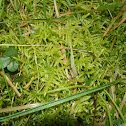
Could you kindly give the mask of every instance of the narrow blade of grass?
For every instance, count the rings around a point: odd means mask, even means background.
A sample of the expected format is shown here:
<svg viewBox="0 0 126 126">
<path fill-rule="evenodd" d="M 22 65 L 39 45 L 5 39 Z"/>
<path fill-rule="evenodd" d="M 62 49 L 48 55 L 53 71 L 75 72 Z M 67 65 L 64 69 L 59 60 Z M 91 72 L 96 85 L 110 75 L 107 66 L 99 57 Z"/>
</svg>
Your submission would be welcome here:
<svg viewBox="0 0 126 126">
<path fill-rule="evenodd" d="M 20 36 L 20 40 L 23 41 L 24 39 L 23 40 L 21 29 L 19 25 L 17 25 L 18 27 L 19 32 Z"/>
<path fill-rule="evenodd" d="M 110 126 L 112 126 L 112 122 L 110 113 L 109 108 L 106 102 L 100 94 L 98 94 L 104 103 L 106 107 L 109 119 L 109 122 Z"/>
<path fill-rule="evenodd" d="M 68 36 L 68 38 L 70 45 L 71 57 L 71 67 L 74 73 L 74 77 L 77 76 L 77 73 L 74 61 L 74 57 L 72 47 L 72 42 L 70 38 L 70 36 Z"/>
<path fill-rule="evenodd" d="M 118 111 L 123 121 L 126 122 L 125 118 L 117 105 L 108 92 L 105 90 L 106 93 L 113 103 Z"/>
</svg>

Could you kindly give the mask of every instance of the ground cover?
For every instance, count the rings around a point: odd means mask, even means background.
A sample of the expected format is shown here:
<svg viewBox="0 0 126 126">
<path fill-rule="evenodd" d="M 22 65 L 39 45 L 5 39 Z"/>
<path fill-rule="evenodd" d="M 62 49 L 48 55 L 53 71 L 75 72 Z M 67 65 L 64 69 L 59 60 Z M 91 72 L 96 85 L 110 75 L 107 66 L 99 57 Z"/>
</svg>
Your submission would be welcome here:
<svg viewBox="0 0 126 126">
<path fill-rule="evenodd" d="M 107 1 L 99 0 L 95 1 L 91 0 L 76 0 L 72 1 L 66 0 L 43 1 L 37 0 L 20 1 L 20 0 L 0 1 L 0 48 L 1 53 L 0 60 L 0 125 L 16 125 L 20 126 L 31 125 L 78 125 L 105 125 L 109 126 L 116 125 L 126 125 L 126 103 L 125 105 L 126 97 L 126 43 L 126 1 L 112 0 Z"/>
</svg>

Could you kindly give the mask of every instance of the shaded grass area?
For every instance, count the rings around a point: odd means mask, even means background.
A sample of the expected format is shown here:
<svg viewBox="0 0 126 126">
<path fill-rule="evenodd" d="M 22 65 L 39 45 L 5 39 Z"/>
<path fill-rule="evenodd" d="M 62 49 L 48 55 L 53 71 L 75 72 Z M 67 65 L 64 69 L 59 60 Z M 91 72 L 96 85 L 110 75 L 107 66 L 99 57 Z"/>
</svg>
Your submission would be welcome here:
<svg viewBox="0 0 126 126">
<path fill-rule="evenodd" d="M 9 46 L 14 46 L 18 53 L 17 57 L 14 57 L 20 64 L 19 70 L 14 73 L 10 73 L 5 69 L 7 75 L 21 94 L 21 97 L 16 96 L 12 89 L 6 86 L 4 78 L 0 76 L 0 90 L 1 96 L 0 107 L 2 108 L 26 105 L 26 104 L 41 103 L 46 103 L 66 97 L 84 91 L 103 85 L 118 79 L 126 79 L 126 26 L 125 22 L 109 34 L 103 39 L 102 36 L 114 17 L 121 11 L 122 5 L 117 7 L 118 1 L 105 2 L 101 0 L 97 1 L 71 1 L 67 0 L 61 1 L 56 1 L 57 11 L 53 1 L 41 1 L 37 0 L 22 1 L 16 0 L 18 1 L 2 1 L 0 8 L 4 7 L 4 12 L 1 11 L 0 38 L 1 45 L 0 43 L 1 56 Z M 125 121 L 118 115 L 117 108 L 112 103 L 108 95 L 103 91 L 98 91 L 103 99 L 96 93 L 81 97 L 80 99 L 75 100 L 40 111 L 10 121 L 2 122 L 1 125 L 74 125 L 93 125 L 103 123 L 103 125 L 118 125 L 123 123 Z M 125 82 L 121 82 L 113 87 L 106 89 L 111 95 L 119 108 L 124 98 L 125 102 L 125 91 L 126 89 Z M 126 120 L 126 106 L 124 103 L 121 112 Z M 9 112 L 7 113 L 0 113 L 1 118 L 10 114 L 14 114 L 16 112 Z M 14 82 L 15 78 L 22 76 L 22 81 Z M 110 8 L 107 6 L 112 3 L 117 5 L 116 7 Z M 108 110 L 106 106 L 111 105 L 113 109 Z M 96 10 L 100 5 L 101 10 Z M 111 119 L 109 118 L 111 114 Z M 7 23 L 3 22 L 7 21 Z"/>
</svg>

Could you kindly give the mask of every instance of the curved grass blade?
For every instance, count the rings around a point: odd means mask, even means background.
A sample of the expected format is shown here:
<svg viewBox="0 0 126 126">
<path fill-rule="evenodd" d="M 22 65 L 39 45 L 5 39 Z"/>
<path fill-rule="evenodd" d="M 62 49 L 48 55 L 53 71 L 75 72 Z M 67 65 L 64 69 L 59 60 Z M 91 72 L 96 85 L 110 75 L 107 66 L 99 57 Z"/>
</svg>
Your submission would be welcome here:
<svg viewBox="0 0 126 126">
<path fill-rule="evenodd" d="M 23 40 L 21 29 L 19 25 L 17 25 L 19 32 L 21 42 L 22 41 L 24 41 L 24 38 Z"/>
<path fill-rule="evenodd" d="M 90 87 L 83 85 L 76 85 L 72 86 L 60 88 L 54 90 L 50 90 L 46 93 L 54 93 L 59 91 L 71 89 L 78 88 L 83 88 L 88 89 Z M 40 94 L 41 94 L 41 93 L 40 92 Z M 42 94 L 43 94 L 43 93 L 42 92 Z"/>
<path fill-rule="evenodd" d="M 125 122 L 126 122 L 125 118 L 117 105 L 108 92 L 105 90 L 105 92 L 111 100 L 115 106 L 119 113 L 124 123 Z"/>
<path fill-rule="evenodd" d="M 107 110 L 106 110 L 108 114 L 109 121 L 109 125 L 112 126 L 112 122 L 111 115 L 109 109 L 109 107 L 106 102 L 100 94 L 101 93 L 98 94 L 99 96 L 102 100 L 105 105 Z"/>
<path fill-rule="evenodd" d="M 116 84 L 122 81 L 126 81 L 126 80 L 120 79 L 109 83 L 102 86 L 100 86 L 96 88 L 85 91 L 74 95 L 63 98 L 56 101 L 54 101 L 47 103 L 43 105 L 38 106 L 34 108 L 29 109 L 25 111 L 18 112 L 14 114 L 8 116 L 2 117 L 0 118 L 0 122 L 9 120 L 15 118 L 19 117 L 20 116 L 26 115 L 31 113 L 39 111 L 44 109 L 49 108 L 53 106 L 59 105 L 59 104 L 67 102 L 81 97 L 95 92 L 102 90 L 108 87 L 113 84 Z"/>
</svg>

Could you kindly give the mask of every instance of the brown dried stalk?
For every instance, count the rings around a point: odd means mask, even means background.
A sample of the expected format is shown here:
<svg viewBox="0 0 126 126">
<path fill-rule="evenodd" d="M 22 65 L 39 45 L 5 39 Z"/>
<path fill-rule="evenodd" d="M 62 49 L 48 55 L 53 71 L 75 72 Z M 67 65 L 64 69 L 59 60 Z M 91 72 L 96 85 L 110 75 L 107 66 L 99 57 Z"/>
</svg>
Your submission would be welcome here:
<svg viewBox="0 0 126 126">
<path fill-rule="evenodd" d="M 23 7 L 22 8 L 21 2 L 22 1 L 18 0 L 18 2 L 23 12 L 27 17 L 29 19 L 30 21 L 30 19 Z"/>
<path fill-rule="evenodd" d="M 111 29 L 111 28 L 113 25 L 116 22 L 117 19 L 123 15 L 124 11 L 126 11 L 126 5 L 123 6 L 122 10 L 120 12 L 114 19 L 108 28 L 107 28 L 106 32 L 103 34 L 102 38 L 104 38 L 109 33 L 116 29 L 120 25 L 126 20 L 126 17 L 123 18 L 115 27 Z M 110 29 L 111 29 L 111 30 Z"/>
<path fill-rule="evenodd" d="M 5 112 L 16 111 L 19 110 L 17 111 L 24 109 L 35 108 L 33 107 L 39 106 L 45 104 L 43 103 L 35 103 L 33 104 L 29 104 L 20 106 L 12 107 L 11 107 L 0 109 L 0 113 Z"/>
<path fill-rule="evenodd" d="M 65 51 L 65 49 L 62 49 L 62 54 L 64 58 L 63 60 L 66 65 L 68 62 L 66 58 Z M 72 81 L 72 79 L 68 72 L 68 69 L 65 69 L 67 79 L 70 81 Z M 70 68 L 70 65 L 68 65 L 68 68 Z"/>
<path fill-rule="evenodd" d="M 24 89 L 28 88 L 27 89 L 29 88 L 31 84 L 34 79 L 34 74 L 31 79 L 28 83 L 24 88 Z"/>
<path fill-rule="evenodd" d="M 19 98 L 21 95 L 15 87 L 5 73 L 5 78 L 7 82 L 11 87 L 17 95 Z M 4 75 L 3 71 L 0 70 L 0 74 L 4 77 Z"/>
<path fill-rule="evenodd" d="M 126 99 L 126 91 L 122 101 L 120 106 L 120 110 L 122 110 L 123 106 L 125 105 Z"/>
</svg>

